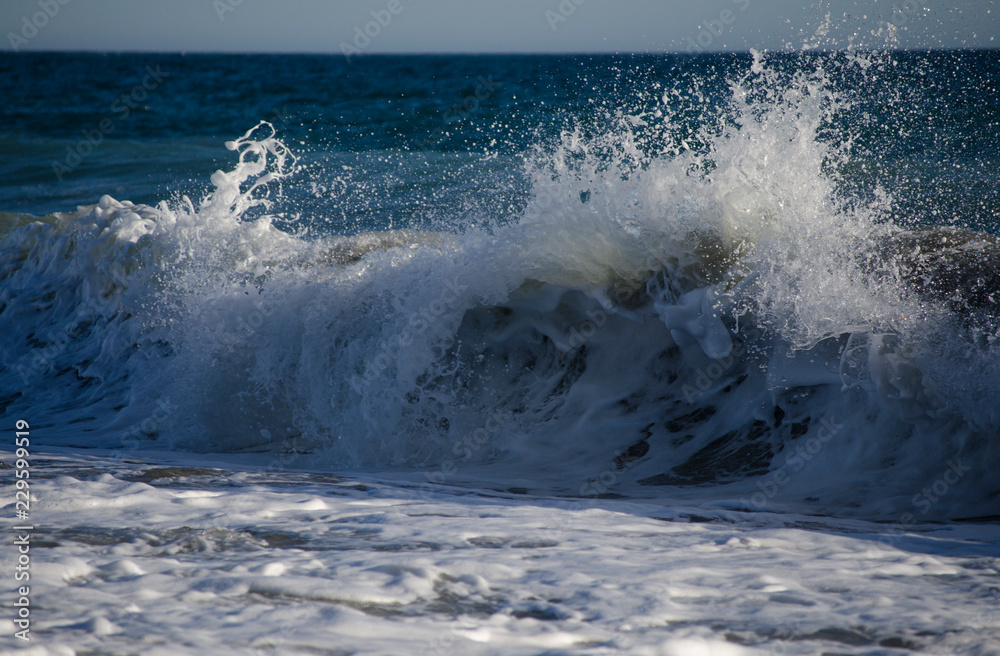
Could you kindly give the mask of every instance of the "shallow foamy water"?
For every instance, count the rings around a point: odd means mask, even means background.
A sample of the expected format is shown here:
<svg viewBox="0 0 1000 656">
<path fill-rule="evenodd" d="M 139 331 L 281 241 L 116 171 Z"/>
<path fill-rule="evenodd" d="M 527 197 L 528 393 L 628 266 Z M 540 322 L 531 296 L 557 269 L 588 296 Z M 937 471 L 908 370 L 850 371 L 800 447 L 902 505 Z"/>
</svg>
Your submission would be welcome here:
<svg viewBox="0 0 1000 656">
<path fill-rule="evenodd" d="M 42 456 L 33 462 L 32 654 L 173 654 L 807 654 L 1000 653 L 1000 527 L 974 524 L 895 526 L 811 516 L 730 511 L 714 505 L 681 505 L 655 501 L 573 500 L 466 489 L 430 488 L 401 480 L 212 467 L 210 463 L 130 461 L 65 453 Z M 5 549 L 2 567 L 13 570 L 12 554 Z"/>
</svg>

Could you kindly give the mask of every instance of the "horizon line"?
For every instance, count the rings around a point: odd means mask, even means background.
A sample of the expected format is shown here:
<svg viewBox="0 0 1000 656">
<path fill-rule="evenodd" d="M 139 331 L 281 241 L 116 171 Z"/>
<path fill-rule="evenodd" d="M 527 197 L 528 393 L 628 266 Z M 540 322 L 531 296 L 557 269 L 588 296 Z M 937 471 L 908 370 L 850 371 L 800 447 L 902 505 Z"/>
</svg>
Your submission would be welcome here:
<svg viewBox="0 0 1000 656">
<path fill-rule="evenodd" d="M 749 55 L 754 50 L 766 54 L 797 54 L 855 52 L 971 52 L 1000 50 L 1000 43 L 996 46 L 958 47 L 861 48 L 814 48 L 803 50 L 758 48 L 692 51 L 688 50 L 604 51 L 500 51 L 480 52 L 458 51 L 398 51 L 368 52 L 350 56 L 351 59 L 359 59 L 392 56 L 436 57 L 445 56 L 616 56 L 707 55 Z M 258 55 L 271 56 L 322 56 L 345 57 L 342 52 L 334 51 L 241 51 L 219 50 L 111 50 L 89 49 L 27 49 L 19 51 L 4 48 L 0 53 L 13 55 L 32 54 L 155 55 L 225 55 L 248 56 Z"/>
</svg>

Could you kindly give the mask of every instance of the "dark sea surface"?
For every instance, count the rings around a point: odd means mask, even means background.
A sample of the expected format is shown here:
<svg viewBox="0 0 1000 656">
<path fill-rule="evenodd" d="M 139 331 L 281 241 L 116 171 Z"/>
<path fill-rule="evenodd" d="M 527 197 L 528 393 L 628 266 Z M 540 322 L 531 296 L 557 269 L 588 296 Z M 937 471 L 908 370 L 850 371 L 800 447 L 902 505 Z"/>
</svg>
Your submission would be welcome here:
<svg viewBox="0 0 1000 656">
<path fill-rule="evenodd" d="M 510 218 L 525 206 L 529 186 L 520 169 L 521 158 L 557 139 L 560 131 L 581 125 L 599 132 L 622 113 L 634 115 L 664 105 L 672 110 L 671 134 L 646 134 L 649 153 L 690 135 L 725 112 L 730 82 L 745 73 L 751 55 L 515 56 L 300 56 L 254 55 L 0 54 L 0 88 L 5 99 L 0 136 L 3 154 L 0 210 L 41 214 L 95 202 L 104 194 L 150 204 L 185 193 L 205 193 L 209 174 L 229 161 L 222 144 L 267 119 L 310 168 L 288 184 L 296 191 L 294 209 L 316 223 L 336 222 L 335 231 L 433 218 L 452 222 L 462 211 Z M 773 65 L 784 70 L 824 68 L 831 88 L 850 104 L 823 129 L 822 137 L 853 140 L 848 176 L 856 194 L 879 186 L 892 192 L 900 217 L 934 223 L 955 222 L 989 228 L 996 213 L 1000 61 L 996 51 L 893 52 L 891 62 L 878 70 L 853 68 L 823 55 L 775 55 Z M 104 119 L 111 120 L 111 131 L 100 131 Z M 89 134 L 96 147 L 80 144 Z"/>
</svg>

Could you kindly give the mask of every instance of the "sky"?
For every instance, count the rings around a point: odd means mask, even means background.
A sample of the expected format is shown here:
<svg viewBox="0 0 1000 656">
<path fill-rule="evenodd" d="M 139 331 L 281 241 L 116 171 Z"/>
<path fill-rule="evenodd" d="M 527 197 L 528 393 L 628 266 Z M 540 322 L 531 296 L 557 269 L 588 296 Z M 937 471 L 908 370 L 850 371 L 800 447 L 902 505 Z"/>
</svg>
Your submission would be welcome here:
<svg viewBox="0 0 1000 656">
<path fill-rule="evenodd" d="M 426 53 L 430 52 L 493 53 L 704 52 L 848 47 L 939 48 L 1000 47 L 1000 15 L 994 0 L 834 0 L 704 0 L 697 2 L 657 0 L 1 0 L 0 23 L 5 51 L 59 50 L 185 52 Z"/>
</svg>

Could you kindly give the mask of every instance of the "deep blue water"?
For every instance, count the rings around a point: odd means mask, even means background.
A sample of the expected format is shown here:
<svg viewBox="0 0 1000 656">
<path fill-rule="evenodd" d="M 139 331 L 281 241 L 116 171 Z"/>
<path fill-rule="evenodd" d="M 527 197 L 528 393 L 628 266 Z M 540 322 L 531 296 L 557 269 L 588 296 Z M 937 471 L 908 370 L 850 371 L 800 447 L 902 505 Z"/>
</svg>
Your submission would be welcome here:
<svg viewBox="0 0 1000 656">
<path fill-rule="evenodd" d="M 670 108 L 673 130 L 639 130 L 649 154 L 674 146 L 724 114 L 731 81 L 746 73 L 751 55 L 585 56 L 370 56 L 349 61 L 341 56 L 66 54 L 5 54 L 0 55 L 0 153 L 0 210 L 40 215 L 96 202 L 102 194 L 147 203 L 205 194 L 210 173 L 233 162 L 223 145 L 263 120 L 271 121 L 305 166 L 284 189 L 291 199 L 275 211 L 336 233 L 364 228 L 514 218 L 527 200 L 522 158 L 554 141 L 561 131 L 575 127 L 598 134 L 623 114 L 634 115 L 660 107 Z M 827 127 L 825 138 L 852 141 L 852 159 L 843 167 L 845 194 L 862 198 L 878 187 L 891 191 L 899 216 L 908 221 L 960 224 L 991 229 L 998 206 L 998 126 L 1000 122 L 1000 57 L 995 51 L 894 53 L 867 69 L 845 64 L 844 57 L 794 54 L 775 58 L 772 65 L 790 70 L 821 69 L 847 105 Z"/>
</svg>

